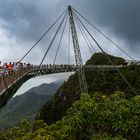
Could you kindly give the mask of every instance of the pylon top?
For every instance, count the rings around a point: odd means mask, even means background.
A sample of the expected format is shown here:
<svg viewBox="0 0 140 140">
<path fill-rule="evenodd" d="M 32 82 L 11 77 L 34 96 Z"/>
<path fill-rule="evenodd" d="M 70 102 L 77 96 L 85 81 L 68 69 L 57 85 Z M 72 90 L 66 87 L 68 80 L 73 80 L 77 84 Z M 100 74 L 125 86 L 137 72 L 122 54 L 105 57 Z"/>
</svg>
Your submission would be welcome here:
<svg viewBox="0 0 140 140">
<path fill-rule="evenodd" d="M 71 5 L 70 6 L 69 4 L 68 9 L 71 9 Z"/>
</svg>

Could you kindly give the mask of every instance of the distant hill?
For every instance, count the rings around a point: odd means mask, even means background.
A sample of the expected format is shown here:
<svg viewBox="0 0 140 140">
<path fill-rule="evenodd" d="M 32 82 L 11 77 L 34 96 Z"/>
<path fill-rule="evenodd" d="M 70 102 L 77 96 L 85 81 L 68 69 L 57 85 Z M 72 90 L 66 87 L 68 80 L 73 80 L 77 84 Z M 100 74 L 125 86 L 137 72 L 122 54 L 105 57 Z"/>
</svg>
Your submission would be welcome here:
<svg viewBox="0 0 140 140">
<path fill-rule="evenodd" d="M 94 64 L 95 65 L 111 65 L 111 64 L 103 53 L 96 53 L 87 61 L 86 65 Z M 107 54 L 107 55 L 112 61 L 115 65 L 119 65 L 124 63 L 125 61 L 125 59 L 118 57 Z"/>
<path fill-rule="evenodd" d="M 37 113 L 40 107 L 49 100 L 50 100 L 56 91 L 57 91 L 60 86 L 64 81 L 65 80 L 62 80 L 48 84 L 43 84 L 37 87 L 35 87 L 31 89 L 23 94 L 15 97 L 1 110 L 0 115 L 0 129 L 11 127 L 16 125 L 24 118 L 26 118 L 32 121 Z"/>
</svg>

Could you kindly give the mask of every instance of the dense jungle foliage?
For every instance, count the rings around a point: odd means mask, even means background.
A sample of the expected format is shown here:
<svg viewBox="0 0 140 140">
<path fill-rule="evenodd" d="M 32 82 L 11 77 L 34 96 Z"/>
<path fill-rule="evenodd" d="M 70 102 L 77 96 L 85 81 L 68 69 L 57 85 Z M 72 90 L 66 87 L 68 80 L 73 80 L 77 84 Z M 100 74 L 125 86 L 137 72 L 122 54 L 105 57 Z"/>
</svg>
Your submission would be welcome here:
<svg viewBox="0 0 140 140">
<path fill-rule="evenodd" d="M 135 96 L 128 99 L 126 98 L 126 94 L 122 92 L 116 92 L 108 96 L 98 92 L 92 95 L 92 96 L 86 93 L 82 93 L 79 100 L 74 103 L 68 110 L 66 114 L 62 119 L 51 125 L 47 125 L 43 120 L 39 120 L 35 121 L 32 128 L 30 124 L 25 120 L 22 122 L 21 126 L 10 129 L 6 131 L 0 132 L 0 140 L 33 140 L 31 139 L 38 140 L 76 140 L 80 139 L 89 140 L 132 140 L 140 139 L 140 96 Z"/>
</svg>

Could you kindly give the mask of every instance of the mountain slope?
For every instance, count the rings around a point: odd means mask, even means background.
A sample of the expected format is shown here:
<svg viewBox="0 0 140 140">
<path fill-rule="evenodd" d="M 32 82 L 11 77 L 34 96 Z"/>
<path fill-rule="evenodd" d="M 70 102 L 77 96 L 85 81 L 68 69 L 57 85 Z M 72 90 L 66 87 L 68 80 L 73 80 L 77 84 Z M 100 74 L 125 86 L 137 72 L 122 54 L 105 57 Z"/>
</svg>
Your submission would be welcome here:
<svg viewBox="0 0 140 140">
<path fill-rule="evenodd" d="M 53 95 L 57 90 L 63 82 L 63 80 L 61 81 L 57 81 L 56 83 L 44 84 L 41 85 L 37 87 L 35 87 L 31 89 L 25 93 L 21 95 L 15 97 L 1 110 L 0 115 L 0 129 L 7 128 L 13 126 L 17 124 L 24 118 L 26 118 L 30 120 L 31 121 L 33 120 L 39 109 L 42 105 L 52 98 Z"/>
</svg>

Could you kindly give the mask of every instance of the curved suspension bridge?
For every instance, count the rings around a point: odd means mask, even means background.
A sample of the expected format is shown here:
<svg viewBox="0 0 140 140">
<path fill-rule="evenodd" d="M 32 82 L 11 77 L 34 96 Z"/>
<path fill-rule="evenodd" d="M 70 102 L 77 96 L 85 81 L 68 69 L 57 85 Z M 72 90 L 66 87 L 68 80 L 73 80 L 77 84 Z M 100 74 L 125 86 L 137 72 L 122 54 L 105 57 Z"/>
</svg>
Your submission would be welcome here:
<svg viewBox="0 0 140 140">
<path fill-rule="evenodd" d="M 89 31 L 85 24 L 83 23 L 81 19 L 82 19 L 86 22 L 102 35 L 103 37 L 109 41 L 116 47 L 124 53 L 128 57 L 135 62 L 135 60 L 126 52 L 120 47 L 116 44 L 102 32 L 93 24 L 89 21 L 82 15 L 76 10 L 70 6 L 68 6 L 67 10 L 64 11 L 61 15 L 39 39 L 30 49 L 18 62 L 22 62 L 22 61 L 48 33 L 52 28 L 54 26 L 59 22 L 59 25 L 47 49 L 39 65 L 32 65 L 20 68 L 7 75 L 4 72 L 3 75 L 0 79 L 0 107 L 4 106 L 24 82 L 33 77 L 54 73 L 67 72 L 72 72 L 77 71 L 79 80 L 79 85 L 81 92 L 88 92 L 87 84 L 86 80 L 85 69 L 94 71 L 103 70 L 114 70 L 118 72 L 119 73 L 121 78 L 125 81 L 129 88 L 136 94 L 135 90 L 133 88 L 129 82 L 121 72 L 120 69 L 129 68 L 129 66 L 125 65 L 115 65 L 108 55 L 106 53 L 97 41 Z M 78 28 L 82 35 L 84 39 L 91 54 L 94 54 L 96 51 L 91 41 L 91 38 L 97 46 L 105 56 L 108 61 L 109 61 L 110 65 L 83 65 L 83 64 L 78 37 L 76 27 Z M 57 59 L 58 53 L 59 52 L 62 40 L 66 26 L 67 22 L 69 26 L 69 38 L 68 42 L 70 47 L 71 38 L 72 39 L 75 58 L 75 60 L 76 64 L 74 65 L 69 64 L 70 58 L 70 50 L 69 48 L 68 64 L 66 65 L 55 64 Z M 45 64 L 45 66 L 43 63 L 51 48 L 61 28 L 62 28 L 62 32 L 60 36 L 59 43 L 56 52 L 54 60 L 52 65 Z"/>
</svg>

